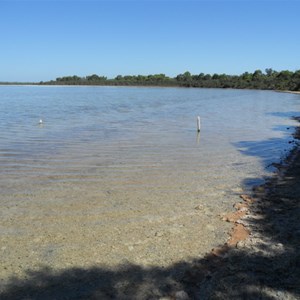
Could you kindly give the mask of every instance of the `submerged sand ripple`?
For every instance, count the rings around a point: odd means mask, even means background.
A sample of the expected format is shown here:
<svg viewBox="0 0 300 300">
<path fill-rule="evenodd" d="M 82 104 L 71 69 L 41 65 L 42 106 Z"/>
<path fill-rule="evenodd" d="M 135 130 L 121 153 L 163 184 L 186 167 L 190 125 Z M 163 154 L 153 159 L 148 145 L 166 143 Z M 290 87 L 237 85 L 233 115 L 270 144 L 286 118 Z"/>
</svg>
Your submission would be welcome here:
<svg viewBox="0 0 300 300">
<path fill-rule="evenodd" d="M 57 269 L 103 265 L 112 266 L 126 262 L 146 266 L 167 266 L 175 262 L 192 258 L 199 257 L 214 247 L 225 242 L 227 238 L 227 233 L 231 225 L 224 223 L 219 216 L 222 209 L 205 204 L 198 205 L 202 200 L 196 197 L 187 198 L 184 192 L 174 197 L 173 201 L 161 201 L 162 194 L 155 190 L 151 193 L 142 189 L 122 190 L 111 190 L 101 191 L 94 183 L 84 183 L 85 189 L 81 190 L 83 184 L 77 183 L 75 191 L 72 184 L 51 184 L 30 193 L 7 195 L 8 201 L 2 211 L 1 228 L 1 278 L 5 279 L 12 275 L 25 276 L 26 270 L 31 269 L 37 269 L 42 265 Z"/>
</svg>

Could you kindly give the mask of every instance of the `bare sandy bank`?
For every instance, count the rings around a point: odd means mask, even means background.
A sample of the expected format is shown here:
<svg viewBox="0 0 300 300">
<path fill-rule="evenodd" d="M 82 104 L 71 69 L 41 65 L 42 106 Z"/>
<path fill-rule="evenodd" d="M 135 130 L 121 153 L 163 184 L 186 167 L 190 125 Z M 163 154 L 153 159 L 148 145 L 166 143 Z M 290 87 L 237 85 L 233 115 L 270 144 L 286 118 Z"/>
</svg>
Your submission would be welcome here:
<svg viewBox="0 0 300 300">
<path fill-rule="evenodd" d="M 284 90 L 280 91 L 282 90 L 277 90 L 277 92 L 287 93 L 296 94 L 300 94 L 300 91 L 294 91 Z"/>
</svg>

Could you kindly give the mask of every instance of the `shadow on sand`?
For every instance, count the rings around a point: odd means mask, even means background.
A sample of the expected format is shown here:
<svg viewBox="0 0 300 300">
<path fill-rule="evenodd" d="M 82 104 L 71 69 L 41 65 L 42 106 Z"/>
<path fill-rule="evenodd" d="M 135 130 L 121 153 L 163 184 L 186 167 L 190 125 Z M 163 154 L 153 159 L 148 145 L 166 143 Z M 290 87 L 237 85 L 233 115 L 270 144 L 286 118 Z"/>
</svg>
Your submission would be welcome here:
<svg viewBox="0 0 300 300">
<path fill-rule="evenodd" d="M 293 161 L 285 171 L 285 175 L 272 178 L 263 186 L 254 191 L 253 197 L 258 199 L 250 209 L 250 213 L 247 217 L 247 227 L 251 230 L 250 243 L 231 248 L 225 246 L 219 255 L 209 254 L 201 259 L 196 259 L 191 263 L 179 262 L 167 268 L 146 268 L 136 265 L 122 265 L 114 269 L 105 267 L 79 268 L 72 268 L 60 271 L 44 267 L 37 271 L 27 270 L 27 279 L 13 277 L 6 283 L 5 288 L 0 295 L 0 299 L 146 299 L 282 299 L 300 299 L 300 209 L 299 205 L 300 195 L 300 152 L 296 150 L 291 154 Z M 248 155 L 252 153 L 252 148 L 261 147 L 260 142 L 248 149 Z"/>
</svg>

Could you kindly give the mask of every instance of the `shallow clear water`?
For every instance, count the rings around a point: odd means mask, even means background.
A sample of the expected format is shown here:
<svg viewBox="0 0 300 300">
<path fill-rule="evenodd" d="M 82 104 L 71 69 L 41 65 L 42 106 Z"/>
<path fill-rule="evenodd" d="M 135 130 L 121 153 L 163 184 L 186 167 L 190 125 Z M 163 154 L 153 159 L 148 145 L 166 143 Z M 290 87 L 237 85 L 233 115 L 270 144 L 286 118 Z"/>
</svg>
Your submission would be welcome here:
<svg viewBox="0 0 300 300">
<path fill-rule="evenodd" d="M 35 235 L 36 225 L 42 229 L 37 239 L 41 245 L 62 243 L 57 253 L 56 261 L 63 261 L 63 252 L 69 245 L 42 236 L 48 230 L 68 236 L 68 226 L 87 235 L 91 233 L 82 224 L 101 231 L 102 239 L 95 247 L 103 247 L 101 251 L 112 261 L 119 261 L 123 248 L 118 252 L 118 242 L 122 241 L 122 247 L 131 241 L 129 250 L 142 244 L 149 245 L 139 250 L 141 260 L 153 263 L 161 259 L 170 263 L 168 256 L 161 253 L 161 249 L 153 248 L 151 237 L 157 237 L 168 231 L 168 241 L 177 252 L 172 261 L 183 258 L 188 254 L 195 255 L 191 249 L 200 245 L 190 245 L 181 253 L 172 243 L 180 238 L 197 236 L 195 243 L 201 239 L 201 229 L 206 239 L 210 235 L 215 242 L 224 239 L 221 235 L 223 225 L 217 221 L 220 213 L 232 209 L 232 204 L 239 200 L 238 195 L 275 171 L 268 165 L 281 159 L 294 144 L 289 143 L 295 122 L 289 118 L 299 113 L 300 97 L 296 95 L 264 91 L 168 88 L 7 86 L 0 86 L 0 128 L 1 132 L 0 151 L 0 178 L 2 218 L 8 221 L 2 224 L 0 232 L 8 238 L 19 235 Z M 202 222 L 194 212 L 195 205 L 202 205 L 206 208 Z M 196 115 L 201 116 L 201 133 L 196 132 Z M 213 227 L 198 229 L 209 222 L 217 224 Z M 20 219 L 21 226 L 10 222 L 10 218 Z M 70 215 L 79 219 L 67 225 Z M 123 233 L 118 237 L 112 233 L 117 228 Z M 146 228 L 141 232 L 135 231 L 140 225 Z M 115 257 L 111 248 L 104 248 L 113 245 L 116 252 Z M 148 236 L 149 243 L 143 240 L 141 236 Z M 77 246 L 73 244 L 69 251 L 75 251 Z M 83 243 L 79 248 L 82 256 Z M 10 254 L 9 262 L 15 254 Z M 86 257 L 94 256 L 89 252 Z M 41 118 L 44 124 L 38 124 Z M 88 237 L 85 243 L 91 243 Z"/>
<path fill-rule="evenodd" d="M 254 91 L 198 89 L 160 88 L 83 87 L 65 87 L 1 86 L 0 90 L 1 104 L 0 119 L 1 141 L 0 147 L 1 189 L 6 192 L 11 179 L 33 184 L 45 181 L 74 181 L 78 180 L 97 181 L 99 176 L 118 178 L 141 172 L 148 173 L 153 169 L 163 177 L 175 172 L 180 177 L 194 173 L 194 178 L 188 178 L 192 183 L 195 179 L 199 186 L 204 178 L 213 186 L 216 178 L 226 180 L 239 169 L 241 179 L 252 177 L 261 178 L 265 173 L 265 167 L 279 159 L 290 146 L 288 142 L 291 131 L 286 128 L 293 124 L 289 118 L 297 113 L 299 106 L 299 96 L 265 91 Z M 196 115 L 201 115 L 201 134 L 196 134 Z M 41 118 L 44 125 L 37 124 Z M 234 181 L 235 186 L 242 183 Z"/>
</svg>

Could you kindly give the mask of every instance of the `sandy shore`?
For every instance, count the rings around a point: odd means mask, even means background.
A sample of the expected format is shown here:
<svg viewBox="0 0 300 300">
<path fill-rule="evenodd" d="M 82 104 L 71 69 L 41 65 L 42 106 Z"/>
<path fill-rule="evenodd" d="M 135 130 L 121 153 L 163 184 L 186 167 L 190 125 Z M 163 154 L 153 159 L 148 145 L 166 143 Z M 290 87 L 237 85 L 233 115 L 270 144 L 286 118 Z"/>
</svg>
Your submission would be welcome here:
<svg viewBox="0 0 300 300">
<path fill-rule="evenodd" d="M 284 90 L 280 91 L 282 90 L 277 90 L 277 92 L 289 93 L 296 94 L 300 94 L 300 91 L 294 91 Z"/>
<path fill-rule="evenodd" d="M 254 189 L 252 195 L 241 195 L 241 202 L 235 205 L 236 212 L 220 216 L 224 223 L 230 222 L 234 224 L 231 237 L 226 244 L 212 250 L 212 252 L 201 258 L 195 258 L 192 262 L 180 261 L 165 267 L 147 267 L 126 262 L 113 268 L 97 266 L 84 268 L 72 267 L 62 270 L 56 270 L 41 266 L 38 270 L 28 270 L 26 277 L 12 277 L 2 290 L 0 295 L 0 299 L 159 299 L 163 300 L 182 299 L 299 299 L 300 295 L 300 208 L 299 204 L 300 196 L 300 151 L 299 144 L 282 165 L 277 165 L 278 173 L 265 184 Z M 294 137 L 300 139 L 300 128 Z M 178 241 L 178 245 L 183 245 L 185 241 Z"/>
<path fill-rule="evenodd" d="M 263 185 L 254 188 L 251 196 L 241 195 L 242 202 L 236 205 L 236 212 L 225 216 L 224 220 L 235 223 L 231 237 L 227 244 L 215 249 L 186 274 L 184 281 L 186 294 L 191 299 L 300 299 L 300 183 L 300 151 L 298 142 L 295 148 L 283 164 L 277 165 L 278 174 Z M 300 127 L 295 134 L 295 139 L 300 140 Z"/>
</svg>

